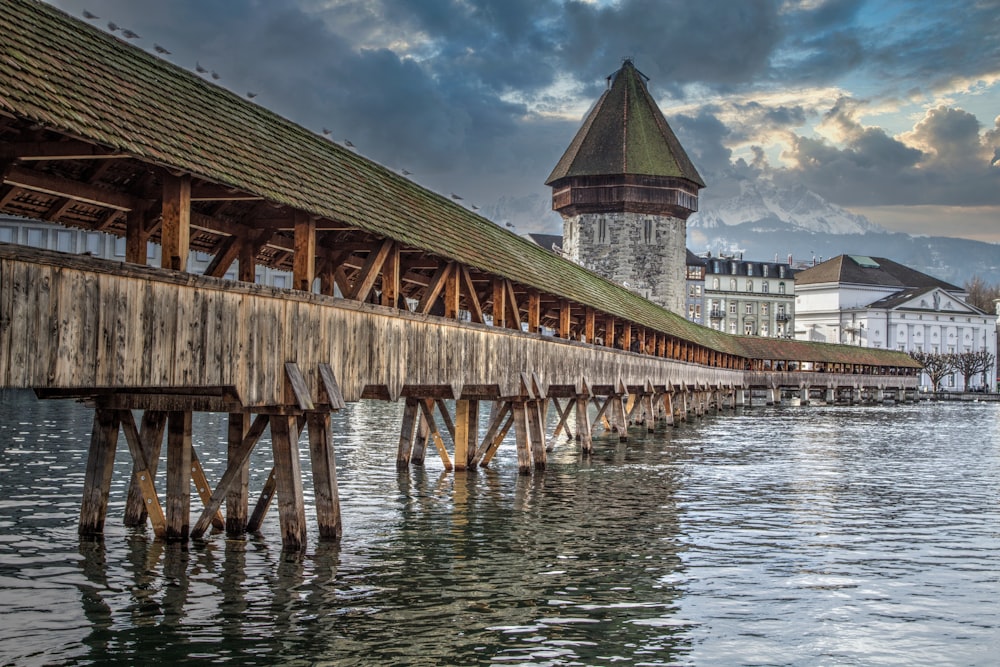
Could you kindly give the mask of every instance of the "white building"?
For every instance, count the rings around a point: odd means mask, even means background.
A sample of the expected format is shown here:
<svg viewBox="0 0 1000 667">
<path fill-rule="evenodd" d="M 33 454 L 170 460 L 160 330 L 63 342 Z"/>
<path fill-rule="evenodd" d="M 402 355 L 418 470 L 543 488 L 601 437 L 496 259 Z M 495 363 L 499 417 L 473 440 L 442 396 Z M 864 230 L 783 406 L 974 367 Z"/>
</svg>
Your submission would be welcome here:
<svg viewBox="0 0 1000 667">
<path fill-rule="evenodd" d="M 994 367 L 985 374 L 987 378 L 996 378 L 996 361 L 998 316 L 980 310 L 964 302 L 967 294 L 960 288 L 887 259 L 853 255 L 842 255 L 795 274 L 796 325 L 795 334 L 796 339 L 878 348 L 937 353 L 977 352 L 985 349 L 994 356 Z M 944 380 L 943 387 L 964 390 L 962 374 L 954 373 Z M 971 378 L 971 388 L 981 386 L 982 376 Z M 929 384 L 925 375 L 922 382 Z"/>
<path fill-rule="evenodd" d="M 796 272 L 788 263 L 751 261 L 729 257 L 709 257 L 704 260 L 706 268 L 704 279 L 704 306 L 710 327 L 733 335 L 792 338 L 796 314 L 795 298 Z"/>
</svg>

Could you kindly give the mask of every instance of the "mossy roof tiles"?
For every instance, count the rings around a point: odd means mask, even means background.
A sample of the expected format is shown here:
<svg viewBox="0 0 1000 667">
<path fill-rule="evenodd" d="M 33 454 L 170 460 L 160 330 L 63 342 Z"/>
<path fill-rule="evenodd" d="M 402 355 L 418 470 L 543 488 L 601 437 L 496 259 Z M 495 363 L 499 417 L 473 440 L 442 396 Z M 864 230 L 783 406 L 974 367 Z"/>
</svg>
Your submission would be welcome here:
<svg viewBox="0 0 1000 667">
<path fill-rule="evenodd" d="M 645 86 L 642 75 L 628 59 L 614 76 L 611 84 L 588 115 L 580 129 L 547 180 L 547 185 L 566 177 L 591 176 L 640 175 L 671 177 L 685 179 L 703 188 L 705 184 Z"/>
<path fill-rule="evenodd" d="M 692 323 L 500 227 L 441 196 L 270 111 L 36 0 L 2 0 L 5 33 L 0 43 L 0 110 L 67 134 L 133 155 L 138 159 L 178 170 L 400 242 L 625 319 L 638 325 L 729 354 L 749 356 L 743 340 Z M 700 183 L 688 160 L 677 168 Z M 636 91 L 649 96 L 640 80 L 628 77 Z M 882 358 L 885 364 L 901 361 L 892 355 Z"/>
</svg>

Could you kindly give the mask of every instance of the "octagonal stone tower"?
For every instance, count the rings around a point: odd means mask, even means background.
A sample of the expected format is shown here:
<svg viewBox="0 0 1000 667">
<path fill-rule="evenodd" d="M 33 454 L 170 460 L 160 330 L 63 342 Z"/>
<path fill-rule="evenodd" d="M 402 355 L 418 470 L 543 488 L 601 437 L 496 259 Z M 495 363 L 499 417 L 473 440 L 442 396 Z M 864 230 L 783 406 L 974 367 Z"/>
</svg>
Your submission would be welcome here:
<svg viewBox="0 0 1000 667">
<path fill-rule="evenodd" d="M 563 252 L 568 258 L 683 316 L 685 300 L 686 220 L 698 208 L 698 191 L 706 186 L 646 88 L 646 77 L 627 59 L 620 70 L 609 77 L 609 87 L 596 104 L 546 182 L 552 189 L 553 207 L 564 219 Z"/>
</svg>

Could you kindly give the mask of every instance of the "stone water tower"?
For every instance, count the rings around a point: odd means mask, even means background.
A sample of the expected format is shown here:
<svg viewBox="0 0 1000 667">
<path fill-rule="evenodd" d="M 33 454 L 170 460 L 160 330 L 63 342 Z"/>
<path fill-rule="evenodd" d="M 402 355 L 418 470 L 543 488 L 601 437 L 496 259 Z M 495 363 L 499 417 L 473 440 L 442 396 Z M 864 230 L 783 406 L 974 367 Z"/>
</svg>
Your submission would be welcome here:
<svg viewBox="0 0 1000 667">
<path fill-rule="evenodd" d="M 552 188 L 553 208 L 564 217 L 563 252 L 568 258 L 683 316 L 685 300 L 686 220 L 698 207 L 698 191 L 705 185 L 645 86 L 646 77 L 627 59 L 620 70 L 608 77 L 610 83 L 545 183 Z"/>
</svg>

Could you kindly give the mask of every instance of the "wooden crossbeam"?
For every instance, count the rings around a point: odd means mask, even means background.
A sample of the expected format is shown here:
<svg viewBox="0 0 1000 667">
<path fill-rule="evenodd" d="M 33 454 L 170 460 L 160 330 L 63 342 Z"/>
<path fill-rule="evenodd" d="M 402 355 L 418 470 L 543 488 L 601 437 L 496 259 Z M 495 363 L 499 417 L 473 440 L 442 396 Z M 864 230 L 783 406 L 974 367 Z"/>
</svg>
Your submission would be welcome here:
<svg viewBox="0 0 1000 667">
<path fill-rule="evenodd" d="M 134 464 L 133 469 L 133 482 L 140 495 L 143 506 L 150 520 L 156 537 L 163 539 L 166 535 L 166 519 L 154 487 L 155 467 L 151 466 L 146 456 L 144 444 L 135 423 L 134 416 L 130 410 L 118 410 L 118 414 Z"/>
<path fill-rule="evenodd" d="M 212 521 L 233 484 L 240 479 L 241 472 L 258 441 L 269 424 L 269 418 L 267 414 L 258 414 L 251 425 L 238 450 L 229 455 L 226 469 L 204 507 L 202 514 L 191 531 L 191 537 L 197 538 L 203 535 Z M 251 528 L 248 522 L 248 530 L 257 530 Z M 266 507 L 262 510 L 266 512 Z"/>
<path fill-rule="evenodd" d="M 444 287 L 445 283 L 454 267 L 454 263 L 450 262 L 443 264 L 438 268 L 424 292 L 417 305 L 416 312 L 420 314 L 428 314 L 433 306 Z"/>
<path fill-rule="evenodd" d="M 483 323 L 484 319 L 481 305 L 468 268 L 463 265 L 460 267 L 462 284 L 466 293 L 466 302 L 472 323 Z"/>
<path fill-rule="evenodd" d="M 444 466 L 447 471 L 454 470 L 448 453 L 433 416 L 432 406 L 434 405 L 433 399 L 428 399 L 419 401 L 423 416 L 433 439 L 440 457 Z"/>
<path fill-rule="evenodd" d="M 352 291 L 347 297 L 354 300 L 361 301 L 367 300 L 394 245 L 392 239 L 385 239 L 370 251 L 355 280 Z"/>
</svg>

